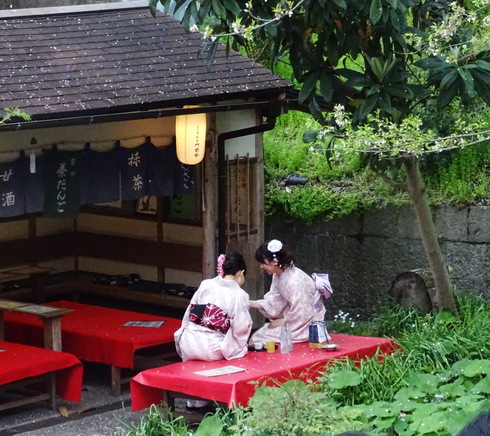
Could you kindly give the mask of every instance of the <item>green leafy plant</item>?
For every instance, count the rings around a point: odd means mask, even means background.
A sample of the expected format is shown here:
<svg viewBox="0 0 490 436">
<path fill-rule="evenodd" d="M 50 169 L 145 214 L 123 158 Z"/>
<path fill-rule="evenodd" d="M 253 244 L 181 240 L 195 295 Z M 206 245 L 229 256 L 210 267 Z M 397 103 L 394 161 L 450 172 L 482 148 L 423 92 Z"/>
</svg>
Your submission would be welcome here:
<svg viewBox="0 0 490 436">
<path fill-rule="evenodd" d="M 365 413 L 371 425 L 379 431 L 393 429 L 397 434 L 410 435 L 417 435 L 421 434 L 437 436 L 448 436 L 457 434 L 473 417 L 490 407 L 488 376 L 490 369 L 490 360 L 476 360 L 472 361 L 465 359 L 455 363 L 450 369 L 438 374 L 410 373 L 406 378 L 407 386 L 402 388 L 396 393 L 392 402 L 375 402 L 365 408 Z"/>
<path fill-rule="evenodd" d="M 243 419 L 249 413 L 249 409 L 244 407 L 239 407 L 232 409 L 218 408 L 214 415 L 206 416 L 199 425 L 194 436 L 232 436 L 236 434 L 235 429 L 240 427 Z"/>
<path fill-rule="evenodd" d="M 354 429 L 361 429 L 364 424 L 357 421 L 361 412 L 355 408 L 346 407 L 339 409 L 338 404 L 324 393 L 313 389 L 299 380 L 290 380 L 279 386 L 263 386 L 259 387 L 250 402 L 250 410 L 233 429 L 235 435 L 260 436 L 296 436 L 331 435 Z"/>
<path fill-rule="evenodd" d="M 377 354 L 371 358 L 355 362 L 349 359 L 337 359 L 330 365 L 318 380 L 322 391 L 343 404 L 352 405 L 368 404 L 374 401 L 393 401 L 394 392 L 405 385 L 404 378 L 409 370 L 399 351 L 391 355 L 382 356 Z"/>
<path fill-rule="evenodd" d="M 120 426 L 112 432 L 113 436 L 188 436 L 193 433 L 191 427 L 182 416 L 175 417 L 166 404 L 161 406 L 151 405 L 148 414 L 142 418 L 139 424 L 134 424 L 121 421 Z"/>
</svg>

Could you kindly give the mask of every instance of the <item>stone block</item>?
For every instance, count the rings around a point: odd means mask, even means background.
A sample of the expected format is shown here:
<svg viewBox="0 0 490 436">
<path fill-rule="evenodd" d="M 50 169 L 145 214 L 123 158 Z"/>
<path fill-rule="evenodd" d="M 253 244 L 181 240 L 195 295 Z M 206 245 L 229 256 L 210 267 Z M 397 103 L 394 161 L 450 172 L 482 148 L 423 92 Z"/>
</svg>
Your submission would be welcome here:
<svg viewBox="0 0 490 436">
<path fill-rule="evenodd" d="M 451 241 L 466 241 L 468 238 L 468 215 L 469 211 L 468 208 L 458 209 L 446 206 L 442 206 L 435 208 L 434 213 L 435 218 L 434 218 L 437 234 L 443 239 Z"/>
<path fill-rule="evenodd" d="M 488 285 L 489 278 L 487 273 L 490 269 L 490 248 L 489 244 L 461 243 L 447 243 L 443 252 L 446 263 L 452 268 L 451 276 L 453 283 L 458 291 L 465 293 L 473 293 L 481 295 L 490 300 L 490 289 Z"/>
<path fill-rule="evenodd" d="M 389 207 L 385 209 L 369 211 L 363 214 L 363 231 L 365 234 L 373 236 L 390 237 L 397 235 L 398 231 L 398 218 L 403 209 L 395 207 Z"/>
<path fill-rule="evenodd" d="M 477 207 L 470 207 L 468 215 L 468 242 L 490 242 L 490 207 L 482 206 Z"/>
<path fill-rule="evenodd" d="M 400 208 L 400 212 L 398 216 L 397 229 L 397 233 L 393 234 L 398 238 L 407 239 L 421 239 L 420 231 L 416 217 L 412 205 L 405 205 Z"/>
</svg>

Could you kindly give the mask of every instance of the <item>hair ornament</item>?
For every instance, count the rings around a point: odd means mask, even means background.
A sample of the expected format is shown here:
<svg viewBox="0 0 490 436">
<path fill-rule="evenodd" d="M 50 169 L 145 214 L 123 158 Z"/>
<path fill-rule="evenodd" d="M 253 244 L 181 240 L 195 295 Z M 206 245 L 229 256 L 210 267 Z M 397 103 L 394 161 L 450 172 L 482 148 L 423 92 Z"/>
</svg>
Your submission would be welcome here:
<svg viewBox="0 0 490 436">
<path fill-rule="evenodd" d="M 272 254 L 279 252 L 283 247 L 283 246 L 282 242 L 276 239 L 273 239 L 268 243 L 267 248 Z"/>
<path fill-rule="evenodd" d="M 278 263 L 277 254 L 283 247 L 283 246 L 282 242 L 276 239 L 273 239 L 268 243 L 267 248 L 272 254 L 272 256 L 275 262 Z"/>
<path fill-rule="evenodd" d="M 217 263 L 217 271 L 218 275 L 223 276 L 224 274 L 223 268 L 223 264 L 226 258 L 226 256 L 225 254 L 221 254 L 218 256 Z"/>
</svg>

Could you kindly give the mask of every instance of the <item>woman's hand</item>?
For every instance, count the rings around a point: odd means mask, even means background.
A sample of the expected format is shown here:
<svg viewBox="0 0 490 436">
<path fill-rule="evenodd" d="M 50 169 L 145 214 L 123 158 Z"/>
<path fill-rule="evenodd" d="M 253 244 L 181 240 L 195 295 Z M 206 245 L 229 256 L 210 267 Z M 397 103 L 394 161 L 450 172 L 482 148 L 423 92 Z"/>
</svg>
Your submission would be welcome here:
<svg viewBox="0 0 490 436">
<path fill-rule="evenodd" d="M 271 328 L 269 329 L 280 327 L 283 323 L 284 319 L 282 318 L 278 319 L 272 319 L 270 320 L 268 328 Z"/>
</svg>

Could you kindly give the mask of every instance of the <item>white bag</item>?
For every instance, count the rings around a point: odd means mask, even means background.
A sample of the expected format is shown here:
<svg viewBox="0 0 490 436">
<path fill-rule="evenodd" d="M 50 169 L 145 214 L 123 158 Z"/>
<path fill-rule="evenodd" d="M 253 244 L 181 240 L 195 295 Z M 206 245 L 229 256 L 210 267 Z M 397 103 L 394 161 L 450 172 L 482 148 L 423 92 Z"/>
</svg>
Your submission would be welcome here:
<svg viewBox="0 0 490 436">
<path fill-rule="evenodd" d="M 322 294 L 323 298 L 327 299 L 330 298 L 333 293 L 333 292 L 329 279 L 329 275 L 325 273 L 314 273 L 313 272 L 312 277 L 315 283 L 316 289 Z"/>
</svg>

